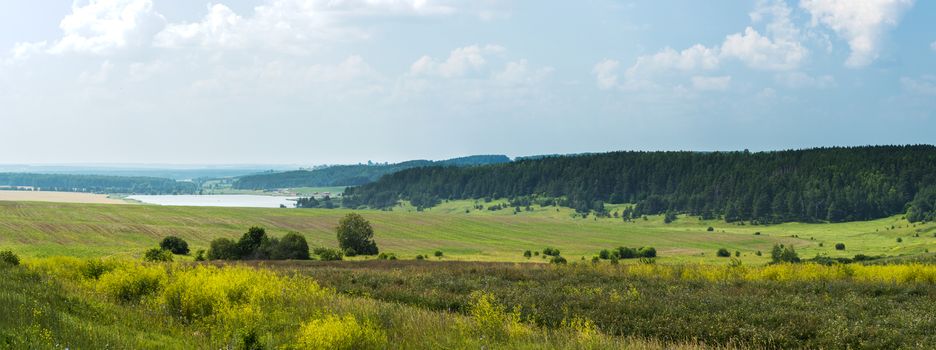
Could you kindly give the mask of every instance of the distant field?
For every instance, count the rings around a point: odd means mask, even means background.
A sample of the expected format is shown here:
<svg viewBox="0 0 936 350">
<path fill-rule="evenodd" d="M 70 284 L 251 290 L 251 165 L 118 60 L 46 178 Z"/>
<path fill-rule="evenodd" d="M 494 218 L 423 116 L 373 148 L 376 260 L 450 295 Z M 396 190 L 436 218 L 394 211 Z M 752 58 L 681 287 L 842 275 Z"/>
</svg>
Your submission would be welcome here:
<svg viewBox="0 0 936 350">
<path fill-rule="evenodd" d="M 567 208 L 537 207 L 531 212 L 473 210 L 473 201 L 453 201 L 424 212 L 417 212 L 408 207 L 399 207 L 394 211 L 358 210 L 374 224 L 377 243 L 382 251 L 395 253 L 405 259 L 442 250 L 446 260 L 508 261 L 523 262 L 522 251 L 527 250 L 540 251 L 546 247 L 557 247 L 566 258 L 572 260 L 589 259 L 602 248 L 653 246 L 659 251 L 659 262 L 704 262 L 727 263 L 728 259 L 715 257 L 715 251 L 723 247 L 741 253 L 740 260 L 750 264 L 767 263 L 771 246 L 777 242 L 795 246 L 801 257 L 808 258 L 821 254 L 836 257 L 850 257 L 858 254 L 898 256 L 936 251 L 936 224 L 910 224 L 898 216 L 871 221 L 833 224 L 811 224 L 793 223 L 765 226 L 727 224 L 720 220 L 702 221 L 697 218 L 681 216 L 675 223 L 664 224 L 661 217 L 653 216 L 630 223 L 617 219 L 573 218 L 573 212 Z M 314 246 L 336 246 L 334 226 L 350 210 L 231 208 L 222 208 L 22 202 L 0 202 L 0 249 L 11 249 L 26 256 L 70 255 L 75 256 L 140 255 L 144 249 L 155 246 L 159 239 L 170 234 L 184 237 L 194 249 L 207 248 L 212 239 L 220 237 L 238 238 L 249 226 L 263 226 L 275 237 L 290 231 L 301 232 Z M 843 251 L 834 250 L 834 244 L 841 242 L 847 246 Z M 542 258 L 535 257 L 531 261 L 543 262 Z"/>
<path fill-rule="evenodd" d="M 50 202 L 73 203 L 115 204 L 128 204 L 128 202 L 120 199 L 111 198 L 107 195 L 103 194 L 84 193 L 74 192 L 57 192 L 35 191 L 0 191 L 0 201 L 29 201 Z"/>
</svg>

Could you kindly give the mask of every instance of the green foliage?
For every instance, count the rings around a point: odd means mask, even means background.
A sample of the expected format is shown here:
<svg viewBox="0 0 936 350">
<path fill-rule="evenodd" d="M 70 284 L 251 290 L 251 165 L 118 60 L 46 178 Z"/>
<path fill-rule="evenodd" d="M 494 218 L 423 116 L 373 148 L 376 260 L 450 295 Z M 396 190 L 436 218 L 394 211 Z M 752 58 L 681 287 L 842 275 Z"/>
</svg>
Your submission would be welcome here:
<svg viewBox="0 0 936 350">
<path fill-rule="evenodd" d="M 236 260 L 240 259 L 240 249 L 237 244 L 233 240 L 225 238 L 217 238 L 219 239 L 212 240 L 210 244 L 210 249 L 208 255 L 208 259 L 213 260 Z"/>
<path fill-rule="evenodd" d="M 370 223 L 360 215 L 355 213 L 349 213 L 340 220 L 336 229 L 339 246 L 343 250 L 352 249 L 356 254 L 367 255 L 378 255 L 378 250 L 376 244 L 373 240 L 374 233 Z"/>
<path fill-rule="evenodd" d="M 172 252 L 159 248 L 154 248 L 147 250 L 144 254 L 143 260 L 147 262 L 170 262 L 173 260 L 173 256 Z"/>
<path fill-rule="evenodd" d="M 791 246 L 787 246 L 775 244 L 771 251 L 771 261 L 774 263 L 796 263 L 800 262 L 800 259 L 794 248 Z"/>
<path fill-rule="evenodd" d="M 206 251 L 207 250 L 202 249 L 198 249 L 194 258 L 195 261 L 203 261 L 207 260 Z"/>
<path fill-rule="evenodd" d="M 165 269 L 159 266 L 149 266 L 129 265 L 119 269 L 115 269 L 101 275 L 98 281 L 97 286 L 100 291 L 117 301 L 124 302 L 139 302 L 143 297 L 154 294 L 163 286 L 168 278 Z M 169 251 L 162 250 L 164 253 Z"/>
<path fill-rule="evenodd" d="M 638 251 L 638 257 L 643 258 L 655 258 L 657 255 L 656 249 L 652 247 L 641 247 Z"/>
<path fill-rule="evenodd" d="M 338 261 L 343 259 L 343 254 L 340 250 L 336 249 L 322 247 L 318 247 L 313 250 L 313 254 L 317 255 L 320 260 L 325 261 Z"/>
<path fill-rule="evenodd" d="M 19 258 L 14 252 L 7 250 L 3 250 L 5 251 L 0 251 L 0 263 L 11 266 L 16 266 L 20 264 Z"/>
<path fill-rule="evenodd" d="M 747 221 L 761 224 L 797 221 L 807 222 L 828 221 L 836 222 L 866 220 L 904 213 L 912 198 L 912 219 L 919 220 L 933 210 L 924 203 L 935 203 L 927 195 L 916 201 L 919 189 L 933 187 L 931 174 L 936 173 L 936 146 L 925 145 L 810 149 L 768 152 L 620 152 L 544 158 L 487 166 L 459 168 L 413 168 L 387 175 L 372 183 L 347 189 L 343 198 L 347 206 L 393 207 L 397 200 L 424 197 L 458 199 L 493 197 L 512 198 L 542 194 L 564 199 L 561 204 L 582 213 L 590 211 L 601 213 L 606 202 L 636 202 L 635 213 L 639 215 L 679 212 L 702 216 L 722 215 L 727 222 Z"/>
<path fill-rule="evenodd" d="M 674 222 L 678 218 L 676 212 L 672 211 L 666 211 L 664 215 L 664 223 L 667 224 Z"/>
<path fill-rule="evenodd" d="M 897 243 L 902 243 L 903 241 L 904 240 L 900 237 L 899 236 L 896 240 Z"/>
<path fill-rule="evenodd" d="M 706 231 L 708 232 L 712 232 L 714 231 L 714 227 L 710 226 L 709 226 Z"/>
<path fill-rule="evenodd" d="M 836 251 L 837 250 L 845 250 L 846 248 L 844 243 L 836 243 L 834 247 Z"/>
<path fill-rule="evenodd" d="M 278 260 L 308 260 L 310 257 L 308 244 L 304 236 L 294 232 L 290 232 L 283 236 L 273 248 L 271 259 Z"/>
<path fill-rule="evenodd" d="M 239 259 L 254 260 L 267 258 L 266 253 L 261 247 L 269 245 L 269 238 L 266 234 L 265 229 L 260 227 L 250 227 L 247 232 L 243 234 L 237 244 L 239 252 Z"/>
<path fill-rule="evenodd" d="M 558 256 L 560 255 L 560 251 L 557 249 L 549 247 L 547 247 L 542 251 L 543 255 L 550 256 Z"/>
<path fill-rule="evenodd" d="M 911 222 L 932 221 L 936 221 L 936 185 L 931 185 L 920 190 L 909 204 L 909 208 L 907 212 L 907 220 Z"/>
<path fill-rule="evenodd" d="M 414 258 L 417 260 L 421 260 L 420 261 L 425 259 L 423 255 L 418 255 Z"/>
<path fill-rule="evenodd" d="M 731 255 L 730 251 L 728 249 L 724 248 L 721 248 L 717 250 L 716 256 L 721 257 L 730 257 Z"/>
<path fill-rule="evenodd" d="M 610 259 L 611 254 L 612 255 L 609 250 L 605 249 L 604 249 L 600 251 L 598 257 L 601 259 L 606 260 Z"/>
<path fill-rule="evenodd" d="M 532 252 L 529 250 L 525 250 L 523 254 L 524 257 L 528 259 L 532 257 Z"/>
<path fill-rule="evenodd" d="M 438 250 L 434 252 L 434 256 L 438 258 L 444 257 L 443 256 L 443 252 Z"/>
<path fill-rule="evenodd" d="M 166 236 L 160 243 L 160 248 L 172 252 L 173 254 L 186 255 L 189 253 L 189 249 L 188 244 L 185 240 L 176 236 Z"/>
<path fill-rule="evenodd" d="M 28 186 L 36 188 L 40 188 L 44 191 L 108 193 L 125 193 L 154 195 L 165 194 L 193 194 L 197 192 L 197 187 L 195 183 L 177 181 L 168 178 L 117 176 L 90 175 L 55 174 L 4 173 L 0 173 L 0 186 Z"/>
<path fill-rule="evenodd" d="M 558 255 L 554 255 L 550 260 L 550 263 L 555 264 L 566 264 L 567 262 L 567 260 L 563 257 Z"/>
</svg>

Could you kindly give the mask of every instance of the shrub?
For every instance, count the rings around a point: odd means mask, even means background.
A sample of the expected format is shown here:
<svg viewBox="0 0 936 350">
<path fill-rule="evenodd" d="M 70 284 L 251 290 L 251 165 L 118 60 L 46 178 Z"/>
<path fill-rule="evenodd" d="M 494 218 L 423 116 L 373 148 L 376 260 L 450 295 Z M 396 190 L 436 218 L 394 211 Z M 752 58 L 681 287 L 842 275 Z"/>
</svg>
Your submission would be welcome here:
<svg viewBox="0 0 936 350">
<path fill-rule="evenodd" d="M 617 250 L 616 255 L 621 259 L 629 259 L 636 258 L 638 253 L 636 249 L 627 247 L 618 247 Z"/>
<path fill-rule="evenodd" d="M 159 248 L 154 248 L 147 250 L 144 254 L 143 260 L 147 262 L 169 262 L 173 261 L 172 254 L 170 251 Z"/>
<path fill-rule="evenodd" d="M 424 256 L 422 255 L 418 255 L 414 258 L 417 260 L 424 260 Z"/>
<path fill-rule="evenodd" d="M 657 253 L 654 247 L 642 247 L 637 251 L 637 256 L 640 258 L 653 258 L 657 256 Z"/>
<path fill-rule="evenodd" d="M 257 259 L 263 259 L 268 257 L 267 251 L 270 246 L 269 238 L 266 234 L 265 229 L 260 227 L 250 227 L 248 232 L 244 233 L 238 242 L 237 247 L 239 251 L 239 258 L 248 260 Z M 261 249 L 261 247 L 268 248 L 266 249 Z"/>
<path fill-rule="evenodd" d="M 12 251 L 7 250 L 5 251 L 0 251 L 0 263 L 11 266 L 16 266 L 20 264 L 19 257 Z"/>
<path fill-rule="evenodd" d="M 714 231 L 714 227 L 710 226 L 707 228 L 707 232 L 712 232 Z"/>
<path fill-rule="evenodd" d="M 370 322 L 361 322 L 352 315 L 346 315 L 342 317 L 331 315 L 321 319 L 313 320 L 302 325 L 297 336 L 296 349 L 328 349 L 341 350 L 364 349 L 380 349 L 389 347 L 386 334 Z"/>
<path fill-rule="evenodd" d="M 606 260 L 610 259 L 611 253 L 606 249 L 604 249 L 600 251 L 598 257 L 601 259 Z"/>
<path fill-rule="evenodd" d="M 439 258 L 443 257 L 443 252 L 441 251 L 435 251 L 434 254 L 435 257 L 439 257 Z"/>
<path fill-rule="evenodd" d="M 189 248 L 187 242 L 181 238 L 174 236 L 166 236 L 160 243 L 160 248 L 164 250 L 168 250 L 174 254 L 183 255 L 187 255 L 189 252 Z"/>
<path fill-rule="evenodd" d="M 835 246 L 835 250 L 845 250 L 845 244 L 843 243 L 836 243 Z"/>
<path fill-rule="evenodd" d="M 369 222 L 360 215 L 355 213 L 349 213 L 339 221 L 337 229 L 337 237 L 340 249 L 353 249 L 357 254 L 366 255 L 376 255 L 379 253 L 376 244 L 373 240 L 374 232 Z"/>
<path fill-rule="evenodd" d="M 731 255 L 730 251 L 725 248 L 721 248 L 717 250 L 716 256 L 721 257 L 730 257 Z"/>
<path fill-rule="evenodd" d="M 556 255 L 557 256 L 553 256 L 550 260 L 550 263 L 555 264 L 565 264 L 568 262 L 567 261 L 564 257 Z"/>
<path fill-rule="evenodd" d="M 352 257 L 357 256 L 357 252 L 352 248 L 351 249 L 350 247 L 343 250 L 344 255 L 348 257 Z"/>
<path fill-rule="evenodd" d="M 737 249 L 734 253 L 735 257 L 740 257 L 741 254 L 739 250 L 738 252 Z"/>
<path fill-rule="evenodd" d="M 273 248 L 271 258 L 276 259 L 299 260 L 307 260 L 310 258 L 309 247 L 305 238 L 300 234 L 294 232 L 290 232 L 283 236 Z"/>
<path fill-rule="evenodd" d="M 759 250 L 757 251 L 756 251 L 755 255 L 758 256 L 762 256 L 762 252 Z"/>
<path fill-rule="evenodd" d="M 593 256 L 591 260 L 592 263 L 595 264 L 599 263 L 601 259 L 600 260 L 599 256 Z"/>
<path fill-rule="evenodd" d="M 225 238 L 220 238 L 213 240 L 210 244 L 210 249 L 208 253 L 208 259 L 213 260 L 235 260 L 240 259 L 240 250 L 237 244 L 233 240 Z"/>
<path fill-rule="evenodd" d="M 323 247 L 319 247 L 314 249 L 314 254 L 318 256 L 320 260 L 325 261 L 335 261 L 342 260 L 343 256 L 342 252 L 336 249 L 325 248 Z"/>
<path fill-rule="evenodd" d="M 148 266 L 131 265 L 115 269 L 100 276 L 97 286 L 99 290 L 114 300 L 121 302 L 136 302 L 149 295 L 155 294 L 167 280 L 167 273 L 162 267 L 156 266 Z M 171 254 L 168 250 L 153 249 L 170 255 Z"/>
<path fill-rule="evenodd" d="M 543 255 L 550 256 L 558 256 L 560 255 L 560 251 L 558 249 L 550 248 L 552 247 L 548 247 L 543 250 Z"/>
<path fill-rule="evenodd" d="M 380 260 L 386 260 L 388 259 L 388 255 L 386 253 L 382 252 L 378 254 L 377 259 Z"/>
<path fill-rule="evenodd" d="M 491 293 L 475 292 L 471 294 L 471 301 L 468 307 L 470 319 L 461 326 L 474 338 L 488 339 L 494 341 L 504 341 L 514 338 L 530 335 L 532 331 L 529 327 L 522 323 L 521 316 L 519 307 L 509 312 L 504 306 L 497 303 L 495 296 Z"/>
<path fill-rule="evenodd" d="M 530 250 L 526 250 L 525 252 L 524 250 L 523 256 L 528 259 L 532 257 L 532 252 Z"/>
<path fill-rule="evenodd" d="M 897 243 L 901 243 L 903 241 L 902 238 L 898 237 L 896 240 Z"/>
<path fill-rule="evenodd" d="M 800 262 L 800 259 L 794 248 L 791 246 L 787 247 L 780 245 L 775 244 L 771 252 L 771 256 L 772 262 L 777 263 L 785 262 L 786 263 L 793 263 Z"/>
<path fill-rule="evenodd" d="M 194 260 L 197 261 L 205 261 L 206 259 L 206 251 L 203 249 L 198 249 L 196 252 L 196 254 Z"/>
<path fill-rule="evenodd" d="M 758 231 L 754 233 L 754 235 L 758 235 L 758 236 L 762 234 L 760 233 L 762 232 Z"/>
</svg>

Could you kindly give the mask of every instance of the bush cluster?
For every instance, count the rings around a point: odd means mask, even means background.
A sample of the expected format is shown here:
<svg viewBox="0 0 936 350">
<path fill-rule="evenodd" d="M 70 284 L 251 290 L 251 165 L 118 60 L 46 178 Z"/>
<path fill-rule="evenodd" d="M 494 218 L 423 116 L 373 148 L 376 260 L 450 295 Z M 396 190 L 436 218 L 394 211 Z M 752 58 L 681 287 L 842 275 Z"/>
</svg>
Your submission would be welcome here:
<svg viewBox="0 0 936 350">
<path fill-rule="evenodd" d="M 170 262 L 174 259 L 171 251 L 158 248 L 154 248 L 147 250 L 144 254 L 143 260 L 147 262 Z"/>
<path fill-rule="evenodd" d="M 615 259 L 655 258 L 657 255 L 656 249 L 652 247 L 647 247 L 633 248 L 621 246 L 615 249 L 609 250 L 605 249 L 599 252 L 599 258 L 604 260 Z"/>
<path fill-rule="evenodd" d="M 340 250 L 336 249 L 322 247 L 318 247 L 313 250 L 314 254 L 318 256 L 320 260 L 325 261 L 338 261 L 343 259 L 343 254 Z"/>
<path fill-rule="evenodd" d="M 308 244 L 303 236 L 297 233 L 288 233 L 280 239 L 268 237 L 264 229 L 259 227 L 252 227 L 236 242 L 226 238 L 213 239 L 207 258 L 211 260 L 306 260 L 310 259 Z"/>
<path fill-rule="evenodd" d="M 351 256 L 360 255 L 377 255 L 379 252 L 376 244 L 373 239 L 374 232 L 372 227 L 369 222 L 360 215 L 355 213 L 349 213 L 340 220 L 336 230 L 339 247 L 344 251 L 345 255 Z"/>
</svg>

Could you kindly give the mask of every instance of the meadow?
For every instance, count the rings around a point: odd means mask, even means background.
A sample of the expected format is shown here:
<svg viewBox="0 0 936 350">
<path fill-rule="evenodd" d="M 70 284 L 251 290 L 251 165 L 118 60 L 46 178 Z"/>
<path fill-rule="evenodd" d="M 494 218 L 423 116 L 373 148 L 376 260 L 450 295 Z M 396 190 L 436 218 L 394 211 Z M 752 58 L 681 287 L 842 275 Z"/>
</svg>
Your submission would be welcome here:
<svg viewBox="0 0 936 350">
<path fill-rule="evenodd" d="M 194 262 L 192 256 L 177 256 L 171 263 L 143 263 L 142 253 L 170 234 L 187 240 L 192 250 L 208 248 L 210 240 L 222 237 L 237 239 L 251 226 L 263 226 L 272 237 L 295 231 L 304 236 L 312 247 L 336 247 L 336 222 L 352 210 L 189 207 L 0 201 L 0 250 L 11 250 L 21 257 L 21 265 L 0 265 L 0 348 L 65 348 L 391 349 L 399 348 L 496 349 L 650 349 L 925 348 L 936 342 L 936 264 L 936 224 L 910 223 L 900 216 L 862 222 L 766 225 L 732 224 L 682 215 L 669 224 L 659 215 L 628 221 L 612 218 L 583 217 L 566 208 L 532 206 L 529 210 L 488 210 L 489 203 L 452 201 L 424 211 L 403 204 L 391 211 L 354 210 L 372 223 L 380 251 L 397 255 L 398 261 L 355 256 L 347 261 L 290 261 Z M 861 264 L 769 264 L 770 249 L 777 243 L 795 247 L 801 257 L 887 256 Z M 655 246 L 656 259 L 594 260 L 600 249 Z M 558 249 L 568 265 L 550 264 L 542 252 L 548 247 Z M 716 257 L 719 247 L 732 251 L 731 257 Z"/>
<path fill-rule="evenodd" d="M 357 210 L 375 226 L 375 239 L 382 251 L 395 253 L 403 259 L 443 251 L 445 260 L 523 262 L 540 260 L 523 258 L 524 250 L 540 251 L 547 247 L 557 248 L 570 260 L 589 259 L 601 250 L 625 246 L 631 247 L 652 246 L 657 249 L 660 263 L 706 262 L 727 263 L 728 259 L 716 257 L 715 252 L 721 247 L 740 254 L 739 259 L 748 264 L 768 263 L 770 248 L 777 243 L 794 246 L 802 257 L 810 258 L 820 254 L 832 257 L 851 257 L 857 254 L 895 256 L 919 254 L 936 250 L 936 223 L 912 224 L 899 216 L 869 221 L 842 223 L 789 223 L 774 225 L 742 225 L 684 216 L 667 225 L 659 215 L 627 222 L 612 218 L 580 217 L 568 208 L 534 206 L 526 211 L 474 209 L 473 201 L 451 201 L 421 212 L 409 206 L 396 207 L 393 211 Z M 86 257 L 119 256 L 137 257 L 165 236 L 174 235 L 184 238 L 196 249 L 207 248 L 210 241 L 218 237 L 237 238 L 250 226 L 261 226 L 276 237 L 289 232 L 298 232 L 306 237 L 310 245 L 332 247 L 336 246 L 334 229 L 339 219 L 351 210 L 184 207 L 137 205 L 118 205 L 0 201 L 0 247 L 13 250 L 24 256 L 53 256 L 60 255 Z M 835 243 L 845 243 L 845 250 L 835 250 Z"/>
</svg>

